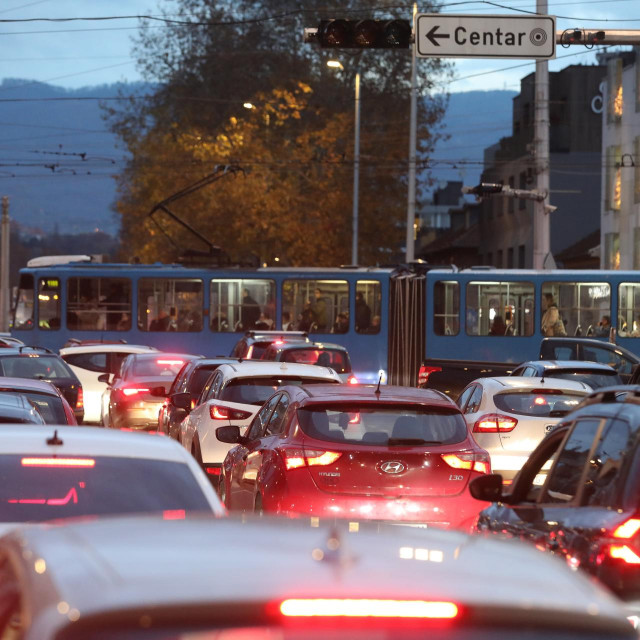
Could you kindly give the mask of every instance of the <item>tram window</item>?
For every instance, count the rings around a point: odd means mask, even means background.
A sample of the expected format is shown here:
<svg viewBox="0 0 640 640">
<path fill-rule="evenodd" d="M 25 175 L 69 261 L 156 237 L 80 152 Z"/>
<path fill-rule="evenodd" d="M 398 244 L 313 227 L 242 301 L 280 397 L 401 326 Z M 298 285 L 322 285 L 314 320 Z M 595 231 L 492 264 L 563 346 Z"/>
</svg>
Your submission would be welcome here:
<svg viewBox="0 0 640 640">
<path fill-rule="evenodd" d="M 196 279 L 175 279 L 147 278 L 139 280 L 138 287 L 138 328 L 144 331 L 166 331 L 193 332 L 202 330 L 203 284 L 202 280 Z"/>
<path fill-rule="evenodd" d="M 339 320 L 338 315 L 349 318 L 349 286 L 347 281 L 339 280 L 320 280 L 298 279 L 283 281 L 283 288 L 282 312 L 283 316 L 287 313 L 294 323 L 297 330 L 319 333 L 331 333 Z"/>
<path fill-rule="evenodd" d="M 545 282 L 542 286 L 542 304 L 539 331 L 546 336 L 587 336 L 608 335 L 608 330 L 604 330 L 599 327 L 599 323 L 604 315 L 611 317 L 610 292 L 610 284 L 603 282 Z"/>
<path fill-rule="evenodd" d="M 210 282 L 210 329 L 215 332 L 245 331 L 257 329 L 268 330 L 275 329 L 275 282 L 271 280 L 255 279 L 215 279 Z"/>
<path fill-rule="evenodd" d="M 356 284 L 355 315 L 355 328 L 356 332 L 366 334 L 376 334 L 380 332 L 381 314 L 381 282 L 374 280 L 359 280 Z M 334 325 L 334 332 L 346 332 L 348 329 L 348 314 L 347 317 L 347 328 L 343 331 L 337 331 L 339 324 Z"/>
<path fill-rule="evenodd" d="M 33 276 L 29 274 L 21 274 L 19 284 L 15 307 L 13 322 L 13 329 L 33 329 L 34 297 L 34 283 Z"/>
<path fill-rule="evenodd" d="M 50 277 L 39 278 L 38 291 L 38 319 L 40 329 L 49 330 L 56 330 L 60 329 L 61 322 L 60 301 L 60 282 L 58 278 Z"/>
<path fill-rule="evenodd" d="M 459 334 L 459 315 L 460 311 L 459 292 L 459 284 L 454 281 L 437 281 L 434 286 L 434 334 L 452 336 Z"/>
<path fill-rule="evenodd" d="M 619 303 L 618 314 L 618 336 L 622 338 L 634 337 L 635 338 L 640 337 L 640 285 L 635 283 L 620 283 L 618 291 L 618 299 Z"/>
<path fill-rule="evenodd" d="M 69 278 L 67 286 L 67 328 L 73 330 L 100 331 L 128 331 L 131 327 L 131 283 L 129 279 L 121 278 L 87 278 Z"/>
<path fill-rule="evenodd" d="M 534 335 L 534 285 L 530 282 L 503 281 L 505 282 L 471 282 L 467 284 L 466 331 L 468 335 L 477 336 L 506 336 L 517 337 Z"/>
</svg>

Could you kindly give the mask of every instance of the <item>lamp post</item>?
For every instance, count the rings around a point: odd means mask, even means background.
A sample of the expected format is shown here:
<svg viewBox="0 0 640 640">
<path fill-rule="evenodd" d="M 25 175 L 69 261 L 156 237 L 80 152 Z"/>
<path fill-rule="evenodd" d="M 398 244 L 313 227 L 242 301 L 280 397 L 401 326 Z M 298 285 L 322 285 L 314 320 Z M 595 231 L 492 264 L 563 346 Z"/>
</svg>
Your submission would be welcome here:
<svg viewBox="0 0 640 640">
<path fill-rule="evenodd" d="M 351 262 L 354 266 L 358 264 L 358 246 L 359 190 L 360 147 L 360 74 L 358 71 L 355 76 L 355 118 L 354 151 L 353 197 L 352 220 L 352 255 Z M 340 61 L 336 60 L 328 60 L 326 66 L 343 70 L 344 68 Z"/>
</svg>

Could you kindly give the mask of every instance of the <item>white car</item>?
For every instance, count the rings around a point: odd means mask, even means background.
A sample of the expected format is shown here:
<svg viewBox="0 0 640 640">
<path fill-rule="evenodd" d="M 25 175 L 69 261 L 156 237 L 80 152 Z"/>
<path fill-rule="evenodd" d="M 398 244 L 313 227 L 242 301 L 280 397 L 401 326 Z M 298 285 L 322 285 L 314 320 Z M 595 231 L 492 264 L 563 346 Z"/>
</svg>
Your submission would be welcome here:
<svg viewBox="0 0 640 640">
<path fill-rule="evenodd" d="M 508 484 L 527 460 L 531 452 L 548 432 L 592 390 L 586 383 L 560 379 L 507 376 L 509 377 L 481 378 L 469 384 L 462 392 L 457 401 L 469 428 L 478 444 L 490 453 L 492 471 L 501 474 Z"/>
<path fill-rule="evenodd" d="M 290 640 L 461 640 L 638 640 L 617 599 L 557 559 L 518 542 L 470 537 L 460 532 L 389 527 L 352 522 L 336 525 L 290 519 L 246 518 L 167 520 L 143 517 L 69 523 L 63 526 L 22 528 L 0 539 L 3 597 L 0 612 L 0 637 L 27 640 L 145 639 Z"/>
<path fill-rule="evenodd" d="M 84 423 L 93 423 L 104 424 L 103 418 L 107 413 L 103 395 L 107 388 L 107 384 L 98 380 L 99 376 L 106 373 L 115 375 L 120 369 L 121 363 L 129 354 L 138 353 L 157 352 L 156 348 L 140 345 L 94 343 L 96 344 L 71 346 L 60 349 L 60 355 L 68 364 L 81 382 L 84 394 Z M 107 402 L 109 397 L 105 396 Z"/>
<path fill-rule="evenodd" d="M 213 375 L 203 390 L 195 408 L 181 423 L 178 439 L 205 469 L 209 475 L 215 478 L 220 476 L 222 463 L 227 453 L 234 445 L 222 443 L 216 437 L 216 428 L 230 424 L 246 427 L 267 399 L 271 397 L 276 389 L 283 385 L 295 385 L 334 382 L 341 383 L 340 377 L 332 368 L 313 365 L 247 360 L 236 363 L 222 364 Z"/>
<path fill-rule="evenodd" d="M 204 512 L 220 516 L 226 512 L 206 476 L 189 454 L 173 440 L 163 436 L 97 429 L 84 429 L 72 426 L 2 425 L 0 429 L 0 531 L 24 522 L 32 523 L 67 518 L 146 513 L 152 513 L 177 518 L 198 512 Z"/>
</svg>

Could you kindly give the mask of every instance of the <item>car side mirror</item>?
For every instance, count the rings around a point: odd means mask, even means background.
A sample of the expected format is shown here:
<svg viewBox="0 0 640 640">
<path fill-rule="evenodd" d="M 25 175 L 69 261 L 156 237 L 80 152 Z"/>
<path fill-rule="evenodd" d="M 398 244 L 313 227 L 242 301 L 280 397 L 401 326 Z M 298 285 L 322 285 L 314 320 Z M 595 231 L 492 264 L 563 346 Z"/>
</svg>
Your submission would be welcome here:
<svg viewBox="0 0 640 640">
<path fill-rule="evenodd" d="M 97 379 L 100 383 L 110 384 L 110 382 L 111 374 L 107 373 L 102 373 L 104 374 L 99 375 Z"/>
<path fill-rule="evenodd" d="M 472 497 L 481 501 L 496 502 L 502 501 L 504 497 L 502 492 L 503 484 L 503 479 L 501 475 L 497 474 L 488 474 L 474 479 L 470 482 L 469 487 Z"/>
<path fill-rule="evenodd" d="M 182 409 L 188 411 L 191 409 L 191 394 L 188 392 L 183 392 L 181 393 L 174 393 L 171 397 L 171 401 L 173 405 L 177 408 Z"/>
<path fill-rule="evenodd" d="M 150 389 L 150 395 L 154 397 L 166 397 L 167 393 L 164 387 L 162 386 L 158 386 Z"/>
<path fill-rule="evenodd" d="M 231 444 L 244 444 L 249 440 L 240 433 L 240 427 L 236 425 L 226 426 L 216 428 L 216 437 L 219 441 Z"/>
</svg>

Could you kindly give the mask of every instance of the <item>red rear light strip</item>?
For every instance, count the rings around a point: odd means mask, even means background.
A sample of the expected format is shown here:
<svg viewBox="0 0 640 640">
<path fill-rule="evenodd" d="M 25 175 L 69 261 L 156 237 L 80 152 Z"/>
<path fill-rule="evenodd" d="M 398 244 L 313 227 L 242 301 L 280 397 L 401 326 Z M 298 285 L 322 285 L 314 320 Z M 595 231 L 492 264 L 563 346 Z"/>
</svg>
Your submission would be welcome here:
<svg viewBox="0 0 640 640">
<path fill-rule="evenodd" d="M 472 470 L 479 473 L 490 473 L 491 471 L 490 463 L 487 457 L 481 454 L 440 454 L 446 464 L 453 468 L 458 469 Z"/>
<path fill-rule="evenodd" d="M 130 388 L 125 388 L 121 389 L 122 393 L 126 396 L 131 396 L 136 395 L 139 393 L 149 393 L 151 389 L 147 388 L 142 388 L 128 387 Z"/>
<path fill-rule="evenodd" d="M 498 414 L 488 414 L 479 418 L 474 425 L 473 429 L 473 433 L 500 433 L 512 431 L 516 426 L 518 422 L 517 419 L 511 417 Z"/>
<path fill-rule="evenodd" d="M 81 458 L 21 458 L 21 466 L 36 467 L 95 467 L 95 459 Z"/>
<path fill-rule="evenodd" d="M 280 606 L 280 612 L 286 617 L 322 617 L 389 618 L 411 618 L 452 619 L 458 615 L 458 607 L 452 602 L 435 602 L 420 600 L 345 599 L 289 599 L 282 602 Z"/>
<path fill-rule="evenodd" d="M 611 558 L 624 560 L 623 561 L 628 564 L 640 564 L 640 557 L 629 546 L 625 545 L 610 545 L 608 551 Z"/>
<path fill-rule="evenodd" d="M 325 466 L 330 465 L 337 461 L 341 456 L 342 452 L 322 451 L 304 451 L 300 449 L 281 449 L 285 459 L 285 466 L 287 470 L 291 470 L 307 466 Z"/>
<path fill-rule="evenodd" d="M 626 521 L 615 529 L 613 533 L 614 538 L 624 539 L 628 539 L 633 537 L 640 529 L 640 519 L 631 518 Z"/>
<path fill-rule="evenodd" d="M 83 395 L 83 388 L 79 386 L 77 395 L 76 408 L 79 409 L 84 408 Z"/>
<path fill-rule="evenodd" d="M 157 364 L 168 365 L 181 365 L 185 364 L 183 360 L 169 359 L 162 359 L 157 361 Z"/>
</svg>

